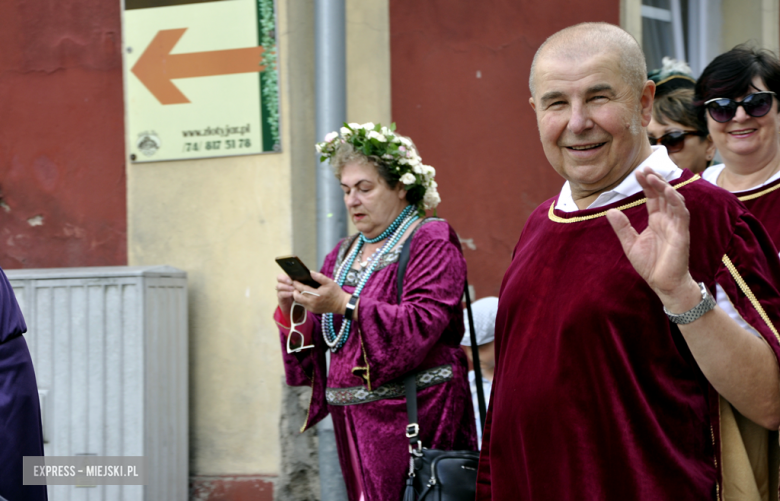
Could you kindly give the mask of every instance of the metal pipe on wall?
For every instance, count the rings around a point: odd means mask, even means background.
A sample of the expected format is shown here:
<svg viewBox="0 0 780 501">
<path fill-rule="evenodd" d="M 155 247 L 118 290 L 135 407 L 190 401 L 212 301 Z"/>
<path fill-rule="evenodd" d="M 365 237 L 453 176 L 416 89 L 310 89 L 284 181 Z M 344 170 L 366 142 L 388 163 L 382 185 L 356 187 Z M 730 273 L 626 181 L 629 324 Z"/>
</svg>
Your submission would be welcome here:
<svg viewBox="0 0 780 501">
<path fill-rule="evenodd" d="M 330 131 L 338 130 L 346 119 L 346 19 L 345 0 L 315 0 L 315 55 L 316 133 L 318 142 Z M 316 156 L 317 180 L 317 250 L 318 268 L 322 265 L 326 256 L 347 233 L 346 211 L 342 199 L 342 191 L 327 162 L 321 162 Z M 347 495 L 339 463 L 332 418 L 328 417 L 317 425 L 321 501 L 347 501 Z"/>
<path fill-rule="evenodd" d="M 338 130 L 346 120 L 346 57 L 345 0 L 316 0 L 315 7 L 316 131 L 318 142 L 329 132 Z M 317 225 L 318 229 L 317 248 L 318 262 L 321 267 L 325 257 L 347 233 L 347 222 L 342 191 L 327 162 L 320 162 L 317 156 Z"/>
</svg>

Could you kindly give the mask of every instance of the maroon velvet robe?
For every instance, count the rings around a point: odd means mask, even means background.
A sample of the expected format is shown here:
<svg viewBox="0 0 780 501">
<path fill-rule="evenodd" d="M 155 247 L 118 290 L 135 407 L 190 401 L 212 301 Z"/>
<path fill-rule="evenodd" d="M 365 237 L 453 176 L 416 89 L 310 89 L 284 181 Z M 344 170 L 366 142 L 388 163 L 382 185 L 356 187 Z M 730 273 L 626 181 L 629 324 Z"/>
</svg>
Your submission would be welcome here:
<svg viewBox="0 0 780 501">
<path fill-rule="evenodd" d="M 397 305 L 397 253 L 372 274 L 360 296 L 358 319 L 344 347 L 331 356 L 330 371 L 326 379 L 325 362 L 326 346 L 322 337 L 319 315 L 309 314 L 306 324 L 298 329 L 309 335 L 316 348 L 294 355 L 286 353 L 287 322 L 278 309 L 275 318 L 279 324 L 287 383 L 296 386 L 311 385 L 313 389 L 308 418 L 302 430 L 312 426 L 330 413 L 333 419 L 340 461 L 350 500 L 357 501 L 358 483 L 362 484 L 366 501 L 400 501 L 409 463 L 408 439 L 404 436 L 407 419 L 405 398 L 401 397 L 345 406 L 328 405 L 325 399 L 325 387 L 342 388 L 361 386 L 371 390 L 392 381 L 401 381 L 407 373 L 449 364 L 454 368 L 451 380 L 418 391 L 418 419 L 423 447 L 449 450 L 476 450 L 476 435 L 465 356 L 459 346 L 464 331 L 461 304 L 466 268 L 457 235 L 444 220 L 426 219 L 417 228 L 412 236 L 410 259 L 405 272 L 402 305 Z M 352 238 L 344 241 L 326 257 L 321 273 L 333 278 L 334 265 L 342 263 Z M 358 458 L 353 458 L 350 453 L 350 436 L 353 440 Z M 335 331 L 340 328 L 342 317 L 334 315 Z M 344 284 L 344 290 L 352 294 L 354 287 Z"/>
<path fill-rule="evenodd" d="M 780 179 L 769 184 L 752 190 L 736 193 L 735 194 L 738 198 L 763 225 L 766 229 L 775 244 L 775 248 L 780 247 Z"/>
<path fill-rule="evenodd" d="M 553 209 L 556 199 L 545 202 L 529 217 L 502 285 L 496 328 L 496 369 L 480 463 L 477 500 L 627 500 L 638 501 L 716 499 L 721 495 L 719 398 L 700 370 L 678 328 L 668 321 L 659 299 L 630 264 L 604 214 L 610 208 L 621 208 L 639 233 L 647 227 L 648 215 L 642 192 L 609 206 L 567 213 Z M 690 272 L 696 281 L 704 282 L 712 292 L 719 283 L 744 319 L 758 330 L 776 355 L 780 357 L 780 337 L 775 326 L 780 315 L 780 261 L 764 228 L 733 196 L 701 179 L 678 187 L 691 214 Z M 672 185 L 679 185 L 693 178 L 686 170 Z M 764 322 L 758 306 L 774 325 Z M 744 279 L 745 291 L 737 282 Z"/>
</svg>

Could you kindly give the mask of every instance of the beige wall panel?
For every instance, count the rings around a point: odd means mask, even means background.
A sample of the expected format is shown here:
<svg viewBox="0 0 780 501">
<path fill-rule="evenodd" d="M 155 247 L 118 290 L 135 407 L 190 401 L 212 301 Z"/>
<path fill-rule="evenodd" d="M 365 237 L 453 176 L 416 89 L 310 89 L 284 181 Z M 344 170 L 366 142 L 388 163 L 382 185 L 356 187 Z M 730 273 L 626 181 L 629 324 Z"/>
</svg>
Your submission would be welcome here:
<svg viewBox="0 0 780 501">
<path fill-rule="evenodd" d="M 721 48 L 722 52 L 728 51 L 736 45 L 750 41 L 758 45 L 762 45 L 762 0 L 722 0 L 722 43 Z M 777 18 L 776 23 L 780 22 Z"/>
<path fill-rule="evenodd" d="M 273 258 L 290 250 L 289 179 L 284 155 L 262 156 L 138 165 L 132 166 L 128 182 L 131 196 L 129 258 L 130 265 L 168 264 L 187 271 L 189 281 L 191 470 L 197 474 L 246 473 L 274 473 L 277 467 L 276 454 L 278 447 L 276 432 L 280 394 L 278 382 L 282 370 L 275 330 L 269 319 L 275 303 Z"/>
<path fill-rule="evenodd" d="M 741 43 L 749 42 L 777 53 L 780 46 L 780 0 L 722 0 L 722 51 L 727 51 Z"/>
<path fill-rule="evenodd" d="M 620 5 L 620 23 L 621 27 L 632 35 L 638 42 L 641 46 L 643 41 L 642 38 L 642 33 L 641 0 L 621 0 Z"/>
<path fill-rule="evenodd" d="M 250 156 L 128 165 L 128 260 L 131 265 L 168 264 L 187 271 L 189 280 L 190 351 L 190 465 L 192 474 L 275 474 L 278 470 L 279 445 L 278 432 L 282 367 L 278 337 L 271 315 L 276 305 L 274 286 L 277 270 L 274 257 L 292 252 L 291 165 L 291 129 L 302 128 L 290 115 L 290 66 L 286 57 L 290 42 L 286 2 L 277 2 L 281 76 L 282 153 Z"/>
<path fill-rule="evenodd" d="M 762 23 L 762 45 L 776 54 L 780 53 L 780 2 L 777 0 L 762 0 L 762 11 L 761 15 Z"/>
<path fill-rule="evenodd" d="M 346 0 L 347 20 L 347 122 L 380 122 L 388 125 L 391 119 L 389 5 L 388 0 Z"/>
<path fill-rule="evenodd" d="M 291 180 L 293 235 L 293 254 L 299 256 L 309 267 L 317 268 L 316 241 L 317 236 L 316 203 L 316 165 L 317 155 L 313 144 L 317 141 L 315 131 L 315 108 L 314 25 L 314 0 L 289 0 L 286 2 L 289 21 L 287 39 L 288 46 L 286 61 L 288 78 L 282 81 L 282 85 L 286 86 L 290 95 L 289 120 L 291 126 L 290 137 L 290 156 L 292 176 Z"/>
</svg>

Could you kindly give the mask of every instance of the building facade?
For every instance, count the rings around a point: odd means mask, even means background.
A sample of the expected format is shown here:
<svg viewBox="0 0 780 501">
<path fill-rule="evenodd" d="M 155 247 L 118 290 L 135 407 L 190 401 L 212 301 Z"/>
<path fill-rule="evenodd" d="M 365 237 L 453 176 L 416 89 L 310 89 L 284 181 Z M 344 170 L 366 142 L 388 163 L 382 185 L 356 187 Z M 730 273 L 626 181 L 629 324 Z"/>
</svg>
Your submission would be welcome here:
<svg viewBox="0 0 780 501">
<path fill-rule="evenodd" d="M 273 499 L 280 473 L 283 446 L 279 430 L 284 395 L 278 337 L 271 315 L 275 306 L 275 256 L 296 254 L 307 263 L 316 263 L 315 108 L 314 0 L 277 0 L 275 4 L 281 151 L 250 155 L 142 163 L 131 160 L 126 119 L 132 104 L 125 91 L 130 72 L 123 64 L 128 47 L 123 29 L 124 3 L 91 0 L 0 3 L 0 39 L 5 50 L 0 55 L 0 109 L 5 120 L 0 137 L 0 266 L 6 269 L 122 265 L 169 265 L 187 271 L 189 282 L 190 463 L 192 499 Z M 528 76 L 533 54 L 546 37 L 565 26 L 585 21 L 604 21 L 622 25 L 642 43 L 651 66 L 664 55 L 688 59 L 697 74 L 716 55 L 746 40 L 775 51 L 780 47 L 778 0 L 607 0 L 579 1 L 347 0 L 347 121 L 397 122 L 398 131 L 413 138 L 425 162 L 436 167 L 442 200 L 437 214 L 449 220 L 461 237 L 475 297 L 496 295 L 524 221 L 537 205 L 558 192 L 563 182 L 545 161 L 529 99 Z"/>
</svg>

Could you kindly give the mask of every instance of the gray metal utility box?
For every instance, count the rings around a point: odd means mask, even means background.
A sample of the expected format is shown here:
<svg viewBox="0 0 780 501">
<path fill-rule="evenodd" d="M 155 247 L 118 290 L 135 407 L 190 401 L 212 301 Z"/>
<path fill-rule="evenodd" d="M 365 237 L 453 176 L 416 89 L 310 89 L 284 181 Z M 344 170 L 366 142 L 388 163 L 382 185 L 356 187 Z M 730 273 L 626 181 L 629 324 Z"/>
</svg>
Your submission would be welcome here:
<svg viewBox="0 0 780 501">
<path fill-rule="evenodd" d="M 148 486 L 49 486 L 49 500 L 187 501 L 188 495 L 188 387 L 187 284 L 186 272 L 167 266 L 140 266 L 5 270 L 26 319 L 28 331 L 25 335 L 33 359 L 41 402 L 46 456 L 96 455 L 101 456 L 146 456 Z"/>
</svg>

